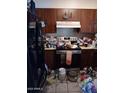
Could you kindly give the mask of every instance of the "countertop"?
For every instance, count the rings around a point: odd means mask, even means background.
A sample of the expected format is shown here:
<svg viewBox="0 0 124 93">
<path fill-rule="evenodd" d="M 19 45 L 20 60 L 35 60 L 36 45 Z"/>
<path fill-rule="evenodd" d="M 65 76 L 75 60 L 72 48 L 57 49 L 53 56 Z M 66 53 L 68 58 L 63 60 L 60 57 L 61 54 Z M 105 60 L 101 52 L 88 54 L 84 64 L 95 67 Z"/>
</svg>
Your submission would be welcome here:
<svg viewBox="0 0 124 93">
<path fill-rule="evenodd" d="M 84 49 L 96 49 L 98 48 L 88 47 L 79 47 L 83 50 Z"/>
<path fill-rule="evenodd" d="M 80 46 L 81 50 L 88 49 L 96 49 L 98 48 L 88 47 L 81 47 Z M 56 50 L 56 48 L 45 48 L 45 50 Z"/>
<path fill-rule="evenodd" d="M 56 50 L 56 48 L 45 48 L 45 50 Z"/>
</svg>

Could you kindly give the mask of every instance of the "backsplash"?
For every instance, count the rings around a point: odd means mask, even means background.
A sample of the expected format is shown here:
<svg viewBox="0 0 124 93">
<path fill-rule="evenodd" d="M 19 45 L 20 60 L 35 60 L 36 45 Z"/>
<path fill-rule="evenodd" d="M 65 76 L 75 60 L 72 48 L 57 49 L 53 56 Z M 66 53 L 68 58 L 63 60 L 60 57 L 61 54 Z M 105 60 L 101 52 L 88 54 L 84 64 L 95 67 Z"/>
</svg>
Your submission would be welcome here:
<svg viewBox="0 0 124 93">
<path fill-rule="evenodd" d="M 78 34 L 77 29 L 69 28 L 58 28 L 57 30 L 57 34 L 56 32 L 57 36 L 61 37 L 65 36 L 63 37 L 68 37 L 73 36 L 71 37 L 76 36 L 78 37 Z"/>
<path fill-rule="evenodd" d="M 80 45 L 82 45 L 88 47 L 86 46 L 92 47 L 96 47 L 97 46 L 96 43 L 95 33 L 83 33 L 80 31 L 78 30 L 77 32 L 77 29 L 72 29 L 74 28 L 70 29 L 72 28 L 60 28 L 62 29 L 58 28 L 56 33 L 46 33 L 45 37 L 46 43 L 45 42 L 45 47 L 50 48 L 54 48 L 58 47 L 58 49 L 60 45 L 61 47 L 61 42 L 65 47 L 66 44 L 62 42 L 66 39 L 64 38 L 66 38 L 71 41 L 75 41 Z M 66 40 L 66 43 L 69 44 L 71 43 L 67 43 L 67 41 Z"/>
<path fill-rule="evenodd" d="M 69 28 L 58 28 L 56 31 L 56 33 L 46 33 L 46 36 L 52 36 L 57 37 L 55 36 L 60 37 L 78 37 L 79 38 L 88 37 L 92 39 L 96 38 L 95 37 L 95 33 L 84 33 L 79 31 L 79 29 Z"/>
</svg>

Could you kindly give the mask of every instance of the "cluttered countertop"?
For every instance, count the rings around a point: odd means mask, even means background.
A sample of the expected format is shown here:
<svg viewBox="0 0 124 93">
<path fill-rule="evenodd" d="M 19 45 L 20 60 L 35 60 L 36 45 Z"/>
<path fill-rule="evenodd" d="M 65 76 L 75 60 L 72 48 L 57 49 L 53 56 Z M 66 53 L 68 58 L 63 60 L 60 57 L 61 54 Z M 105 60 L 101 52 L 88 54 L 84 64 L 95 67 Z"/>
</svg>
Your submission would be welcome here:
<svg viewBox="0 0 124 93">
<path fill-rule="evenodd" d="M 77 37 L 60 37 L 48 36 L 50 37 L 45 37 L 45 45 L 44 43 L 45 50 L 76 50 L 91 49 L 97 49 L 97 42 L 95 37 L 95 39 L 91 39 L 87 37 L 83 37 L 82 39 Z"/>
<path fill-rule="evenodd" d="M 85 47 L 81 46 L 80 48 L 81 50 L 90 49 L 96 49 L 98 48 L 89 47 Z M 45 48 L 45 50 L 58 50 L 55 48 Z M 68 50 L 70 50 L 69 48 Z"/>
</svg>

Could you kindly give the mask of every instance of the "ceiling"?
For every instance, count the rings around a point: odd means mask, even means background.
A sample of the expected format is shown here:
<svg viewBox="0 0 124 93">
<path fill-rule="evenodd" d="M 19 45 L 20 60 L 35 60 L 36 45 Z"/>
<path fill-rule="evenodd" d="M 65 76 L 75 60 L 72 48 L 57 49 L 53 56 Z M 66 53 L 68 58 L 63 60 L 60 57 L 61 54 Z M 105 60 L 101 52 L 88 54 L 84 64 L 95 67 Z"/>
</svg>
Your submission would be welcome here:
<svg viewBox="0 0 124 93">
<path fill-rule="evenodd" d="M 34 0 L 36 4 L 36 8 L 82 8 L 85 9 L 83 8 L 90 9 L 96 9 L 97 7 L 97 0 Z"/>
</svg>

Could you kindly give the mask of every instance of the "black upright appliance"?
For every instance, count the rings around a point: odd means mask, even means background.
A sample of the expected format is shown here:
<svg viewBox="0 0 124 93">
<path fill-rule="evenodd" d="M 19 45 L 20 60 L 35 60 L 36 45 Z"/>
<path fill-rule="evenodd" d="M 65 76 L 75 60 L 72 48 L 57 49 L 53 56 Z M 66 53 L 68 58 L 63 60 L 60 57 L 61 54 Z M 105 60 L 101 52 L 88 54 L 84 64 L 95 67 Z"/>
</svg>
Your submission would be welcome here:
<svg viewBox="0 0 124 93">
<path fill-rule="evenodd" d="M 47 72 L 44 61 L 44 47 L 43 36 L 41 20 L 36 16 L 35 11 L 35 3 L 31 0 L 30 5 L 28 8 L 27 13 L 27 93 L 44 93 L 45 89 L 45 83 L 47 75 Z"/>
</svg>

